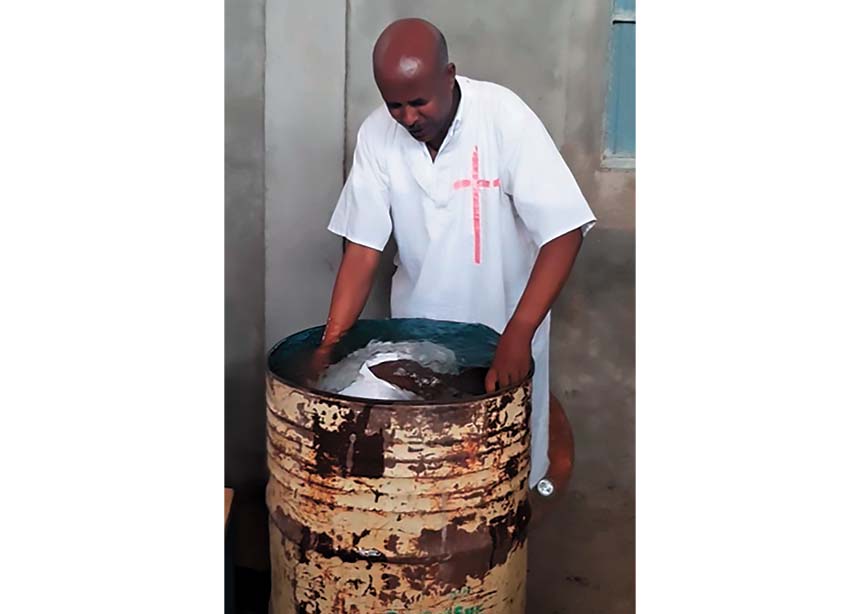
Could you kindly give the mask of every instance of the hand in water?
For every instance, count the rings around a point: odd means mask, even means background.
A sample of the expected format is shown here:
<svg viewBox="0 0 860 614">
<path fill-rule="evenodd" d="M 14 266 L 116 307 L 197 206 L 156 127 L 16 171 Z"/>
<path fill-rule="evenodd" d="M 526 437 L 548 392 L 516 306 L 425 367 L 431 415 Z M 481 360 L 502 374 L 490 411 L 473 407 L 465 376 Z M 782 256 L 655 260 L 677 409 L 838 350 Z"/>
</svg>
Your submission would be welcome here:
<svg viewBox="0 0 860 614">
<path fill-rule="evenodd" d="M 314 388 L 324 372 L 331 364 L 332 344 L 325 344 L 315 349 L 310 358 L 305 373 L 305 384 Z"/>
<path fill-rule="evenodd" d="M 529 372 L 531 364 L 531 345 L 533 333 L 527 328 L 509 324 L 499 341 L 493 362 L 485 379 L 485 388 L 488 393 L 519 383 L 525 379 Z"/>
</svg>

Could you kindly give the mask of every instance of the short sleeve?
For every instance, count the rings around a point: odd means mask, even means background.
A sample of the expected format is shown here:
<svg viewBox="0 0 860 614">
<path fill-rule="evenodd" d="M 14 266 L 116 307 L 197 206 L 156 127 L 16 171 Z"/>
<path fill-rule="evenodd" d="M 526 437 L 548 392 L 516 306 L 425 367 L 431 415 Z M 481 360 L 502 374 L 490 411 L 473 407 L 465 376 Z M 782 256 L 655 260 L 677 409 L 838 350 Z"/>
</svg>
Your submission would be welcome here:
<svg viewBox="0 0 860 614">
<path fill-rule="evenodd" d="M 329 224 L 328 230 L 355 243 L 381 251 L 384 249 L 392 230 L 388 184 L 388 180 L 379 162 L 380 151 L 374 151 L 368 142 L 365 124 L 358 132 L 353 160 L 353 164 Z"/>
<path fill-rule="evenodd" d="M 506 161 L 503 167 L 503 188 L 512 198 L 514 207 L 537 245 L 541 247 L 550 241 L 570 231 L 581 228 L 584 236 L 597 221 L 574 177 L 539 117 L 520 100 L 519 121 L 505 153 Z"/>
</svg>

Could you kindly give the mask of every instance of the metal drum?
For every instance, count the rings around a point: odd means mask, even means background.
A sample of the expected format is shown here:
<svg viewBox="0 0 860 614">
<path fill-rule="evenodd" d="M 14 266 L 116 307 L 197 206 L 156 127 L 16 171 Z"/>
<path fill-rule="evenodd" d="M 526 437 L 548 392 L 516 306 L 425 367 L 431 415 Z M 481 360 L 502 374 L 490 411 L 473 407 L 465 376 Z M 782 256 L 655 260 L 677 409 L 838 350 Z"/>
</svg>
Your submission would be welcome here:
<svg viewBox="0 0 860 614">
<path fill-rule="evenodd" d="M 271 613 L 276 614 L 521 614 L 525 613 L 527 528 L 530 515 L 528 499 L 531 382 L 459 403 L 444 403 L 359 400 L 313 390 L 296 383 L 295 373 L 309 348 L 316 347 L 323 329 L 319 327 L 285 339 L 269 353 L 267 375 L 267 446 L 270 477 L 267 488 L 272 572 Z M 369 338 L 430 339 L 449 346 L 474 334 L 498 337 L 487 327 L 420 320 L 359 321 L 342 353 L 363 345 Z"/>
</svg>

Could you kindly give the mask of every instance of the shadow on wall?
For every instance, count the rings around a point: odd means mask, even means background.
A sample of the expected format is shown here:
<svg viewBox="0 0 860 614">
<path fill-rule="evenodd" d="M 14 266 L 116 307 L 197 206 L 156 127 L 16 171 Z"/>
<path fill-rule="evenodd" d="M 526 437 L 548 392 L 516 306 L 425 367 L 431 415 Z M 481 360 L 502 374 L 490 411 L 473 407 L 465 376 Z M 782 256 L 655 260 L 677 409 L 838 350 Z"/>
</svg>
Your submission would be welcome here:
<svg viewBox="0 0 860 614">
<path fill-rule="evenodd" d="M 268 565 L 268 538 L 264 496 L 267 476 L 265 462 L 266 413 L 265 406 L 265 387 L 261 365 L 248 360 L 241 362 L 227 362 L 225 377 L 225 485 L 235 489 L 235 497 L 231 514 L 235 539 L 234 559 L 237 566 L 255 569 L 266 569 Z"/>
<path fill-rule="evenodd" d="M 265 385 L 262 368 L 249 361 L 242 363 L 230 362 L 226 363 L 225 384 L 225 479 L 228 486 L 238 489 L 244 489 L 265 483 L 265 421 Z"/>
<path fill-rule="evenodd" d="M 605 306 L 609 303 L 617 305 L 618 292 L 628 293 L 635 291 L 635 232 L 605 227 L 599 222 L 586 238 L 572 277 L 573 283 L 567 284 L 559 300 L 568 298 L 571 293 L 584 295 L 592 307 Z M 632 301 L 620 306 L 632 313 L 634 305 Z"/>
<path fill-rule="evenodd" d="M 599 223 L 587 236 L 573 273 L 554 306 L 551 333 L 551 382 L 553 391 L 565 406 L 574 427 L 581 418 L 580 411 L 585 400 L 599 420 L 620 420 L 630 425 L 631 434 L 634 419 L 633 408 L 623 411 L 606 404 L 609 397 L 616 397 L 623 388 L 632 398 L 635 382 L 635 234 L 631 231 L 600 227 Z M 614 446 L 620 442 L 612 441 L 609 433 L 594 432 L 597 441 L 582 440 L 576 431 L 578 452 L 587 451 L 589 445 Z"/>
</svg>

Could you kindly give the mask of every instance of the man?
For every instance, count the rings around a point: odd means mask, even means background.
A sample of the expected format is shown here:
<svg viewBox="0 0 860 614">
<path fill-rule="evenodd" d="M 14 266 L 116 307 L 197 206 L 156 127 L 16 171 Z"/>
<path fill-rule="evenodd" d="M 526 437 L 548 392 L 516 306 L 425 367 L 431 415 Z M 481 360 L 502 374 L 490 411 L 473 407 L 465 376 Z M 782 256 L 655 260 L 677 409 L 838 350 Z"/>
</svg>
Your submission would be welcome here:
<svg viewBox="0 0 860 614">
<path fill-rule="evenodd" d="M 319 353 L 323 356 L 356 321 L 366 302 L 380 257 L 393 229 L 398 251 L 391 293 L 391 317 L 417 317 L 483 323 L 502 333 L 485 385 L 488 392 L 515 384 L 527 376 L 534 356 L 531 487 L 537 483 L 548 470 L 549 390 L 549 310 L 569 274 L 584 236 L 596 221 L 577 184 L 540 120 L 517 95 L 501 86 L 457 76 L 454 63 L 449 63 L 445 38 L 435 26 L 421 19 L 407 19 L 394 22 L 382 32 L 373 50 L 374 77 L 385 104 L 372 112 L 359 129 L 352 168 L 328 228 L 346 239 L 346 248 L 334 287 L 327 326 Z"/>
</svg>

